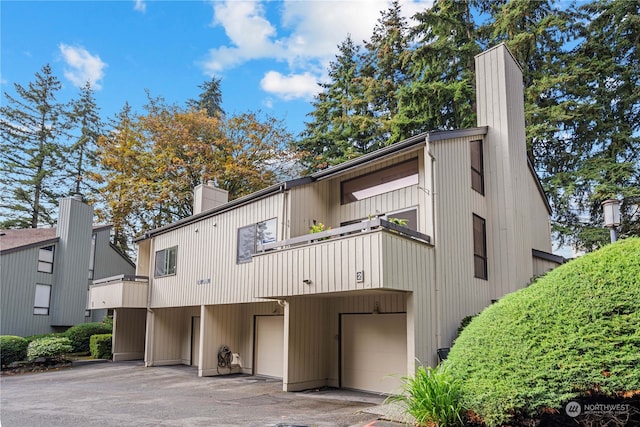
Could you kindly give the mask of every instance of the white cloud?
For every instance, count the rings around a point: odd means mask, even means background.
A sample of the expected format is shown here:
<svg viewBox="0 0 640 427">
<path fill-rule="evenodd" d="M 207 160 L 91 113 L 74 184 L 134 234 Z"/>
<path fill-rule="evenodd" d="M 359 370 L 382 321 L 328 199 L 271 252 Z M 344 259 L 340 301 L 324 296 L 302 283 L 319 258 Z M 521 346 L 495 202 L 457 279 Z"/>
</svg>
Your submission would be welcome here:
<svg viewBox="0 0 640 427">
<path fill-rule="evenodd" d="M 283 99 L 306 98 L 317 92 L 316 82 L 321 80 L 330 62 L 335 59 L 338 45 L 350 35 L 355 44 L 360 44 L 370 38 L 381 11 L 390 8 L 391 0 L 320 0 L 314 1 L 286 0 L 279 2 L 240 1 L 212 1 L 214 17 L 212 25 L 223 27 L 230 43 L 209 50 L 201 65 L 209 75 L 219 75 L 225 71 L 241 65 L 252 60 L 267 59 L 286 63 L 288 68 L 285 73 L 273 71 L 267 73 L 261 83 L 263 89 Z M 401 0 L 403 13 L 407 18 L 431 5 L 434 0 Z"/>
<path fill-rule="evenodd" d="M 146 11 L 146 1 L 144 0 L 135 0 L 134 10 L 143 13 L 147 12 Z"/>
<path fill-rule="evenodd" d="M 93 55 L 84 48 L 79 46 L 70 46 L 60 43 L 59 48 L 65 62 L 69 68 L 65 69 L 64 76 L 77 87 L 83 87 L 88 81 L 95 90 L 100 90 L 101 86 L 100 82 L 104 76 L 104 70 L 107 66 L 98 55 Z"/>
<path fill-rule="evenodd" d="M 319 92 L 319 87 L 317 83 L 317 77 L 310 73 L 294 74 L 290 74 L 286 76 L 276 71 L 268 71 L 261 81 L 261 88 L 265 91 L 286 100 L 299 99 L 310 99 Z"/>
</svg>

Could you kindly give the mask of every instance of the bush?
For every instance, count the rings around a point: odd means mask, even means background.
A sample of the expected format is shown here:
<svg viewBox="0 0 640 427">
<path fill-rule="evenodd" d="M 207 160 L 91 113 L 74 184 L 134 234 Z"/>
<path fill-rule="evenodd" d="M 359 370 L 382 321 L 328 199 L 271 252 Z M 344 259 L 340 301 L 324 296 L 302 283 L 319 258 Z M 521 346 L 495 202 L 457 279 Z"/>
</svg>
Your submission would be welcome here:
<svg viewBox="0 0 640 427">
<path fill-rule="evenodd" d="M 59 337 L 67 337 L 66 332 L 53 332 L 55 333 L 40 334 L 27 336 L 25 338 L 29 343 L 38 339 L 44 338 Z"/>
<path fill-rule="evenodd" d="M 403 377 L 402 394 L 398 396 L 392 396 L 388 400 L 400 403 L 409 414 L 413 416 L 419 425 L 431 425 L 435 424 L 442 427 L 462 425 L 461 413 L 463 409 L 461 401 L 461 381 L 455 378 L 444 365 L 439 365 L 435 368 L 419 366 L 414 377 Z"/>
<path fill-rule="evenodd" d="M 27 350 L 27 357 L 30 362 L 38 358 L 42 357 L 46 359 L 57 360 L 63 360 L 65 355 L 69 353 L 73 350 L 70 340 L 68 338 L 60 337 L 51 337 L 47 338 L 43 338 L 37 339 L 29 343 Z"/>
<path fill-rule="evenodd" d="M 7 335 L 5 336 L 0 336 L 0 352 L 1 364 L 3 367 L 15 362 L 25 360 L 27 355 L 27 347 L 29 343 L 26 339 L 18 336 L 13 336 Z"/>
<path fill-rule="evenodd" d="M 452 348 L 445 363 L 456 377 L 464 380 L 462 387 L 463 403 L 491 426 L 510 421 L 514 414 L 535 416 L 549 408 L 559 409 L 569 400 L 595 391 L 609 395 L 640 389 L 640 238 L 630 238 L 574 260 L 551 271 L 528 287 L 507 296 L 487 308 L 464 329 Z"/>
<path fill-rule="evenodd" d="M 90 350 L 92 358 L 97 359 L 112 359 L 112 334 L 98 334 L 96 335 L 92 335 L 90 339 Z"/>
<path fill-rule="evenodd" d="M 88 353 L 90 350 L 90 338 L 92 335 L 101 334 L 112 333 L 112 327 L 107 324 L 99 322 L 92 323 L 86 323 L 73 326 L 66 331 L 66 335 L 70 340 L 73 348 L 73 352 L 80 353 Z"/>
</svg>

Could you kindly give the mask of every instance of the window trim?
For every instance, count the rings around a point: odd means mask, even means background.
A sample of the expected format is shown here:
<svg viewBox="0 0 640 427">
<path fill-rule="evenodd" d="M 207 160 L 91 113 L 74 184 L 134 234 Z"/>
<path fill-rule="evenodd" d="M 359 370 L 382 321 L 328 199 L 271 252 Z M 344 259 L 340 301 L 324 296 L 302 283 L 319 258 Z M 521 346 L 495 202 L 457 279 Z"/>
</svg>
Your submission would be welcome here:
<svg viewBox="0 0 640 427">
<path fill-rule="evenodd" d="M 92 237 L 90 249 L 90 258 L 89 263 L 88 278 L 89 280 L 93 280 L 95 271 L 95 257 L 96 253 L 97 235 L 98 234 L 94 233 L 93 232 Z"/>
<path fill-rule="evenodd" d="M 362 175 L 340 182 L 340 197 L 341 205 L 347 204 L 373 197 L 393 191 L 419 184 L 419 178 L 420 168 L 418 156 Z M 382 175 L 394 168 L 397 169 L 400 175 L 389 180 L 383 180 L 379 183 L 373 184 L 369 181 L 376 175 Z M 371 194 L 367 194 L 357 199 L 355 193 L 361 191 L 371 190 L 377 187 L 381 187 L 377 190 L 373 190 Z M 393 184 L 397 184 L 390 189 L 381 191 L 385 185 Z M 400 181 L 411 178 L 411 183 L 405 184 Z M 352 189 L 345 188 L 353 185 Z"/>
<path fill-rule="evenodd" d="M 55 245 L 51 245 L 39 248 L 38 259 L 38 264 L 37 271 L 43 273 L 49 274 L 53 274 L 55 257 Z M 43 259 L 42 255 L 43 253 L 42 251 L 50 252 L 51 254 L 50 256 L 51 260 Z M 46 270 L 41 267 L 44 265 L 50 266 Z"/>
<path fill-rule="evenodd" d="M 472 228 L 473 232 L 473 255 L 474 277 L 479 279 L 488 280 L 488 264 L 486 230 L 486 220 L 474 213 L 473 216 Z M 478 253 L 476 249 L 481 242 L 481 248 L 482 252 Z M 476 225 L 482 226 L 479 231 L 480 235 L 478 235 L 476 231 L 477 229 Z M 478 269 L 478 262 L 481 262 L 481 270 Z M 480 242 L 476 239 L 482 240 Z"/>
<path fill-rule="evenodd" d="M 51 296 L 52 285 L 46 284 L 36 283 L 34 290 L 34 296 L 33 315 L 40 315 L 47 316 L 50 314 Z M 47 288 L 46 305 L 38 304 L 40 301 L 38 300 L 44 296 L 38 292 L 39 287 Z"/>
<path fill-rule="evenodd" d="M 471 188 L 480 194 L 485 195 L 484 170 L 484 161 L 483 146 L 484 148 L 483 140 L 474 140 L 470 141 L 470 147 L 471 181 Z M 479 158 L 477 159 L 479 164 L 479 168 L 474 165 L 474 144 L 479 145 L 477 150 Z M 477 177 L 479 181 L 479 189 L 474 179 L 474 177 Z"/>
<path fill-rule="evenodd" d="M 171 247 L 156 251 L 154 259 L 154 278 L 166 277 L 176 275 L 177 271 L 177 252 L 178 246 L 176 245 Z M 160 254 L 164 254 L 162 261 L 164 265 L 162 272 L 158 268 L 158 260 Z M 172 252 L 174 261 L 172 269 L 171 266 Z"/>
</svg>

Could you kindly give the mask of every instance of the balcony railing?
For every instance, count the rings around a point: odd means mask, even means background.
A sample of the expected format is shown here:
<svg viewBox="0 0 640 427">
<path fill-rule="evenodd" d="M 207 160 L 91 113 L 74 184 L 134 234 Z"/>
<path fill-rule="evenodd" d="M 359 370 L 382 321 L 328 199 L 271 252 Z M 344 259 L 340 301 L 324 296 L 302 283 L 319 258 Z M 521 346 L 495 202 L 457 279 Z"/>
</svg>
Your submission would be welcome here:
<svg viewBox="0 0 640 427">
<path fill-rule="evenodd" d="M 89 309 L 120 308 L 145 308 L 147 304 L 149 281 L 147 276 L 125 275 L 124 274 L 96 280 L 90 285 Z"/>
<path fill-rule="evenodd" d="M 260 253 L 276 249 L 287 248 L 322 241 L 329 239 L 350 235 L 357 233 L 369 231 L 381 228 L 393 231 L 406 237 L 430 244 L 431 240 L 430 236 L 380 218 L 372 219 L 316 233 L 308 234 L 285 240 L 258 245 L 258 252 Z"/>
<path fill-rule="evenodd" d="M 430 280 L 434 260 L 430 237 L 382 219 L 377 219 L 263 245 L 260 252 L 254 255 L 254 296 L 260 298 L 285 298 L 289 296 L 323 294 L 369 290 L 412 290 Z"/>
</svg>

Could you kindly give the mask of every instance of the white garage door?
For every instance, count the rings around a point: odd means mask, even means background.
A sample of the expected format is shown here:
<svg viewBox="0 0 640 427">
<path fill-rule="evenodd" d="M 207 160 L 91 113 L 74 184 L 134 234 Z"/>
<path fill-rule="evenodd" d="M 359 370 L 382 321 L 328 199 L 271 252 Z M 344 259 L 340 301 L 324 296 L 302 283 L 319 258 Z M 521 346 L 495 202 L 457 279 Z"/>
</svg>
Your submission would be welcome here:
<svg viewBox="0 0 640 427">
<path fill-rule="evenodd" d="M 400 378 L 407 375 L 406 314 L 342 314 L 341 353 L 341 387 L 386 393 L 398 392 L 401 382 Z"/>
<path fill-rule="evenodd" d="M 283 378 L 283 354 L 284 332 L 284 316 L 256 316 L 255 321 L 255 332 L 256 336 L 255 355 L 255 374 L 279 378 Z"/>
</svg>

